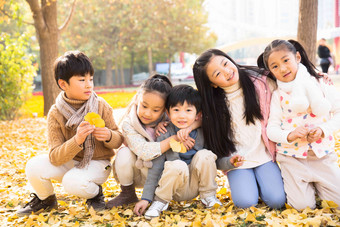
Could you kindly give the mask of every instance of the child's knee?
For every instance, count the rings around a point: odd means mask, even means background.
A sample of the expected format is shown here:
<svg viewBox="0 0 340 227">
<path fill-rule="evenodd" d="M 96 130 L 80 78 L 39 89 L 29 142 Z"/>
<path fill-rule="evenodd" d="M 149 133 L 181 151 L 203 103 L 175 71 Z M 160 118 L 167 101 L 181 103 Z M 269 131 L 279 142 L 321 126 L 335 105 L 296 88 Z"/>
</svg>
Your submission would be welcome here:
<svg viewBox="0 0 340 227">
<path fill-rule="evenodd" d="M 31 175 L 35 175 L 37 174 L 41 175 L 44 171 L 42 170 L 46 169 L 46 164 L 49 163 L 49 159 L 48 155 L 44 155 L 46 154 L 42 155 L 36 156 L 32 158 L 28 161 L 26 165 L 25 170 L 27 176 Z"/>
<path fill-rule="evenodd" d="M 125 147 L 119 150 L 116 156 L 114 164 L 116 169 L 126 169 L 126 168 L 134 166 L 134 165 L 136 161 L 136 155 L 132 153 L 129 148 Z"/>
<path fill-rule="evenodd" d="M 205 162 L 215 162 L 217 158 L 217 157 L 212 151 L 205 149 L 201 150 L 200 150 L 194 155 L 197 156 L 198 162 L 202 161 Z"/>
<path fill-rule="evenodd" d="M 286 200 L 286 198 L 285 193 L 272 193 L 272 194 L 267 197 L 269 198 L 262 198 L 266 204 L 267 205 L 271 208 L 278 209 L 279 209 L 285 206 Z"/>
<path fill-rule="evenodd" d="M 312 209 L 315 209 L 316 205 L 316 204 L 315 200 L 304 200 L 302 197 L 301 200 L 297 201 L 297 200 L 292 201 L 288 201 L 288 204 L 294 208 L 295 209 L 299 211 L 301 211 L 308 207 Z"/>
<path fill-rule="evenodd" d="M 81 197 L 87 199 L 95 197 L 98 193 L 98 185 L 85 179 L 85 178 L 76 173 L 72 171 L 68 171 L 64 176 L 62 180 L 62 184 L 64 188 L 65 191 L 69 194 Z"/>
<path fill-rule="evenodd" d="M 240 196 L 236 198 L 232 198 L 233 202 L 236 207 L 243 208 L 243 209 L 248 208 L 254 206 L 256 206 L 258 203 L 258 197 L 254 196 Z"/>
<path fill-rule="evenodd" d="M 186 163 L 184 161 L 180 160 L 176 160 L 172 161 L 166 161 L 164 165 L 164 172 L 165 172 L 177 175 L 181 175 L 186 173 L 187 171 L 188 173 L 188 167 Z"/>
</svg>

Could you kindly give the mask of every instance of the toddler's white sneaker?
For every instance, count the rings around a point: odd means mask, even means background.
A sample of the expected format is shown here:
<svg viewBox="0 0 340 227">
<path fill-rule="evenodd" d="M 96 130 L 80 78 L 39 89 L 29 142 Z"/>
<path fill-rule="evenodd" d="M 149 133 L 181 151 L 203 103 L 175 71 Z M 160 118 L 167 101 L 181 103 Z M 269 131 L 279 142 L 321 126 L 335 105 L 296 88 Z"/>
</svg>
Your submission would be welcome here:
<svg viewBox="0 0 340 227">
<path fill-rule="evenodd" d="M 165 203 L 158 201 L 153 201 L 151 205 L 148 210 L 147 210 L 145 214 L 145 218 L 149 219 L 160 216 L 161 212 L 165 210 L 167 210 L 169 203 Z"/>
<path fill-rule="evenodd" d="M 207 207 L 205 208 L 210 208 L 214 206 L 215 204 L 219 204 L 217 205 L 222 206 L 222 203 L 218 200 L 220 199 L 217 199 L 215 195 L 214 196 L 210 196 L 203 199 L 201 199 L 202 203 Z"/>
</svg>

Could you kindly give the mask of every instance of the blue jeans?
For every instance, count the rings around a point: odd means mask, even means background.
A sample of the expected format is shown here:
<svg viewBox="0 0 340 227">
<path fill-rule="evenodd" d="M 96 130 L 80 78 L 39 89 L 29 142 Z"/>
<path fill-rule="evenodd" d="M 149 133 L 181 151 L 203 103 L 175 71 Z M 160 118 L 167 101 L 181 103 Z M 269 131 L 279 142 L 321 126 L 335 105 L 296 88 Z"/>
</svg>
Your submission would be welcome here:
<svg viewBox="0 0 340 227">
<path fill-rule="evenodd" d="M 242 208 L 247 208 L 252 206 L 256 206 L 258 203 L 259 196 L 269 207 L 273 208 L 278 209 L 284 206 L 286 201 L 286 196 L 284 190 L 283 181 L 281 176 L 281 172 L 276 162 L 271 162 L 271 161 L 264 164 L 254 168 L 246 169 L 236 169 L 228 172 L 227 175 L 231 191 L 231 195 L 235 206 Z"/>
</svg>

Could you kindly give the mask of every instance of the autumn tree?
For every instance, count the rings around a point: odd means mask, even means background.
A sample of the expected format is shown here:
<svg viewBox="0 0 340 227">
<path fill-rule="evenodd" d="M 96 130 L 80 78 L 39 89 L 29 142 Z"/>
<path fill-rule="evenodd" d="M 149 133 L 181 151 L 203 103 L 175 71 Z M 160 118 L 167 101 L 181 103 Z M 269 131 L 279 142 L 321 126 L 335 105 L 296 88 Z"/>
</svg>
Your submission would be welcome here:
<svg viewBox="0 0 340 227">
<path fill-rule="evenodd" d="M 160 12 L 165 12 L 161 14 L 163 17 L 160 21 L 163 23 L 160 27 L 162 36 L 161 34 L 160 40 L 162 40 L 160 49 L 168 55 L 170 65 L 168 74 L 171 75 L 171 60 L 174 54 L 178 52 L 198 53 L 214 45 L 217 39 L 217 38 L 213 33 L 209 33 L 209 29 L 203 25 L 207 22 L 207 15 L 202 7 L 203 1 L 201 0 L 194 1 L 188 0 L 176 0 L 172 1 L 164 1 Z"/>
<path fill-rule="evenodd" d="M 77 6 L 78 13 L 74 16 L 73 21 L 74 23 L 70 25 L 70 29 L 63 36 L 66 41 L 62 44 L 67 49 L 79 49 L 86 52 L 94 62 L 96 68 L 105 68 L 106 76 L 106 85 L 113 85 L 113 78 L 112 69 L 115 68 L 115 80 L 117 85 L 119 80 L 124 84 L 124 78 L 123 67 L 128 54 L 128 52 L 124 51 L 125 45 L 128 41 L 134 40 L 141 28 L 135 26 L 136 15 L 132 12 L 134 1 L 116 0 L 99 0 L 95 2 L 89 0 L 85 0 L 78 3 Z"/>
<path fill-rule="evenodd" d="M 57 19 L 58 15 L 57 10 L 57 0 L 26 0 L 31 10 L 37 37 L 40 49 L 40 66 L 42 81 L 42 85 L 44 97 L 44 115 L 48 115 L 47 114 L 50 108 L 53 104 L 57 95 L 60 91 L 57 86 L 54 79 L 53 66 L 54 61 L 58 56 L 58 41 L 61 33 L 65 30 L 69 23 L 71 19 L 72 15 L 74 11 L 76 0 L 74 0 L 68 16 L 62 26 L 58 27 Z"/>
<path fill-rule="evenodd" d="M 299 14 L 298 29 L 297 39 L 304 47 L 310 60 L 315 64 L 316 58 L 316 52 L 317 34 L 317 30 L 318 8 L 318 0 L 300 0 L 299 10 Z"/>
</svg>

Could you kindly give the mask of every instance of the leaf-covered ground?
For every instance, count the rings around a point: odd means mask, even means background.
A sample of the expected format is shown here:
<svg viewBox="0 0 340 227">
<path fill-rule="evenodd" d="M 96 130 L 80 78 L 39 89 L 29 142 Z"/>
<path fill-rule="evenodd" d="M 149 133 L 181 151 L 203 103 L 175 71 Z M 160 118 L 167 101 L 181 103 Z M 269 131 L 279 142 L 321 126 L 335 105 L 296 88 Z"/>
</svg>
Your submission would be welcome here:
<svg viewBox="0 0 340 227">
<path fill-rule="evenodd" d="M 66 194 L 59 182 L 54 182 L 55 190 L 59 205 L 57 210 L 23 217 L 18 217 L 15 212 L 29 200 L 30 188 L 25 177 L 25 163 L 32 157 L 42 153 L 47 153 L 46 128 L 46 118 L 32 118 L 13 121 L 0 121 L 0 226 L 7 226 L 228 226 L 328 226 L 340 226 L 340 211 L 335 209 L 335 205 L 330 202 L 324 201 L 318 201 L 318 209 L 314 210 L 306 209 L 300 213 L 290 208 L 279 210 L 270 210 L 261 201 L 257 208 L 239 209 L 235 207 L 230 199 L 230 195 L 225 177 L 219 173 L 218 182 L 219 186 L 218 197 L 223 203 L 223 207 L 209 209 L 205 209 L 199 200 L 177 203 L 171 203 L 170 209 L 157 218 L 150 220 L 134 215 L 132 211 L 134 205 L 98 212 L 88 210 L 84 204 L 85 200 Z M 119 194 L 119 187 L 111 175 L 109 179 L 104 185 L 104 193 L 107 200 Z M 339 143 L 340 137 L 337 137 L 337 150 L 339 155 L 340 147 Z"/>
</svg>

